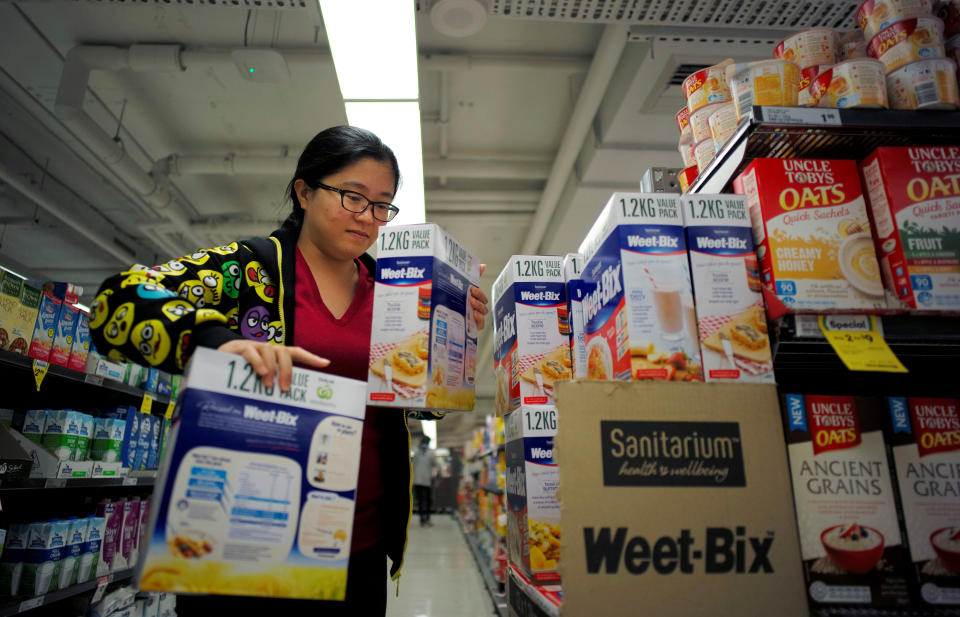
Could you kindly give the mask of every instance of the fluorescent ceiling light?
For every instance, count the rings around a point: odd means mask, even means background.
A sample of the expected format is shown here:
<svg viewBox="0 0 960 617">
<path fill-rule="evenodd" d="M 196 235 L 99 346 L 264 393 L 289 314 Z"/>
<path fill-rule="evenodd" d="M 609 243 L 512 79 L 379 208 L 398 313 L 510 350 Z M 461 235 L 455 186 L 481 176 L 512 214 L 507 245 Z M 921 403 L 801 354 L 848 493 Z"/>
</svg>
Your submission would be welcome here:
<svg viewBox="0 0 960 617">
<path fill-rule="evenodd" d="M 401 174 L 401 185 L 393 201 L 399 208 L 398 216 L 389 224 L 412 224 L 425 222 L 425 215 L 420 117 L 419 102 L 413 101 L 347 102 L 345 103 L 347 119 L 350 125 L 370 130 L 382 139 L 384 143 L 392 149 L 398 160 Z"/>
<path fill-rule="evenodd" d="M 414 4 L 411 0 L 319 0 L 323 20 L 342 94 L 345 100 L 418 100 L 418 84 L 416 36 Z"/>
</svg>

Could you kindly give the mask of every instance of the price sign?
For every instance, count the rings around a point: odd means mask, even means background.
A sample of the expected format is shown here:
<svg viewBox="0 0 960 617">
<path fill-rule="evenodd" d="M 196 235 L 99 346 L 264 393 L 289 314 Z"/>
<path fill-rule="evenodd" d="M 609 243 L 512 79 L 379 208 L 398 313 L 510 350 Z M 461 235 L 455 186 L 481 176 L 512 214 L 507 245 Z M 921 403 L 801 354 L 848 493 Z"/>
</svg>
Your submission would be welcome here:
<svg viewBox="0 0 960 617">
<path fill-rule="evenodd" d="M 34 360 L 33 365 L 33 372 L 35 379 L 37 391 L 39 392 L 41 387 L 42 382 L 48 371 L 49 367 L 49 362 L 38 360 Z"/>
<path fill-rule="evenodd" d="M 45 481 L 45 488 L 62 488 L 66 486 L 67 478 L 50 478 Z"/>
<path fill-rule="evenodd" d="M 123 478 L 122 485 L 125 486 L 134 486 L 138 484 L 138 478 L 136 477 L 128 477 L 130 476 Z"/>
<path fill-rule="evenodd" d="M 172 418 L 173 413 L 175 408 L 175 400 L 170 400 L 167 406 L 165 414 L 165 418 L 169 419 Z"/>
<path fill-rule="evenodd" d="M 144 393 L 140 408 L 140 413 L 150 414 L 152 409 L 153 397 L 151 393 Z"/>
<path fill-rule="evenodd" d="M 839 110 L 826 108 L 775 107 L 762 107 L 763 120 L 772 123 L 797 124 L 822 125 L 838 126 L 842 125 Z"/>
<path fill-rule="evenodd" d="M 24 601 L 20 603 L 19 610 L 18 612 L 22 613 L 26 611 L 31 610 L 43 606 L 44 602 L 45 596 L 40 596 Z"/>
<path fill-rule="evenodd" d="M 97 582 L 96 590 L 91 600 L 91 605 L 98 603 L 101 600 L 110 581 L 110 576 L 106 575 L 99 578 Z"/>
<path fill-rule="evenodd" d="M 98 375 L 87 374 L 84 379 L 85 382 L 98 386 L 101 386 L 103 383 L 103 377 Z"/>
<path fill-rule="evenodd" d="M 848 370 L 857 371 L 906 373 L 908 369 L 901 363 L 886 343 L 878 327 L 876 318 L 871 315 L 854 316 L 840 315 L 821 315 L 819 319 L 820 329 Z"/>
</svg>

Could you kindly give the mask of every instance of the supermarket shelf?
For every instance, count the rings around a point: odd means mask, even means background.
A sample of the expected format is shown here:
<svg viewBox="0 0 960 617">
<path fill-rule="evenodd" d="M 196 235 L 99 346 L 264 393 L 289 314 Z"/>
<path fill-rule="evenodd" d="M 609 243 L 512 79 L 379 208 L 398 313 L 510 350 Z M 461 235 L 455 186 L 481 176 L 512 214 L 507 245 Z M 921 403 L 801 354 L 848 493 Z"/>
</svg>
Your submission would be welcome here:
<svg viewBox="0 0 960 617">
<path fill-rule="evenodd" d="M 505 447 L 503 444 L 499 444 L 494 448 L 481 451 L 476 454 L 467 461 L 475 461 L 485 457 L 491 456 L 497 454 L 504 451 Z"/>
<path fill-rule="evenodd" d="M 803 108 L 799 107 L 754 107 L 750 116 L 743 120 L 732 137 L 707 168 L 696 178 L 688 193 L 711 193 L 732 192 L 731 181 L 755 158 L 850 158 L 861 159 L 880 146 L 933 145 L 955 144 L 960 136 L 960 112 L 932 112 L 896 110 Z"/>
<path fill-rule="evenodd" d="M 0 483 L 0 495 L 5 495 L 17 491 L 29 491 L 41 489 L 86 489 L 125 486 L 142 487 L 151 487 L 155 484 L 156 473 L 148 475 L 134 475 L 118 477 L 80 478 L 32 478 Z"/>
<path fill-rule="evenodd" d="M 508 566 L 507 590 L 510 613 L 519 617 L 559 617 L 559 608 L 544 597 L 536 588 L 520 578 L 514 571 L 512 566 Z"/>
<path fill-rule="evenodd" d="M 500 495 L 504 494 L 504 490 L 495 485 L 479 485 L 477 489 Z"/>
<path fill-rule="evenodd" d="M 138 404 L 147 391 L 115 381 L 50 364 L 38 393 L 33 372 L 34 359 L 0 350 L 0 369 L 5 387 L 5 397 L 8 405 L 37 406 L 58 408 L 93 406 L 112 403 L 117 404 Z M 167 405 L 170 397 L 150 392 L 154 405 Z"/>
<path fill-rule="evenodd" d="M 107 578 L 107 584 L 132 578 L 135 569 L 126 569 L 111 574 L 107 577 L 103 577 L 68 587 L 66 589 L 50 592 L 44 595 L 31 598 L 21 598 L 0 602 L 0 617 L 6 617 L 15 615 L 95 590 L 101 582 L 103 578 Z"/>
<path fill-rule="evenodd" d="M 497 582 L 494 579 L 490 568 L 490 564 L 485 563 L 483 554 L 476 541 L 466 529 L 465 524 L 461 516 L 458 513 L 455 517 L 463 534 L 465 540 L 474 558 L 483 579 L 486 587 L 491 597 L 496 611 L 499 617 L 507 617 L 507 609 L 506 594 L 500 592 Z"/>
</svg>

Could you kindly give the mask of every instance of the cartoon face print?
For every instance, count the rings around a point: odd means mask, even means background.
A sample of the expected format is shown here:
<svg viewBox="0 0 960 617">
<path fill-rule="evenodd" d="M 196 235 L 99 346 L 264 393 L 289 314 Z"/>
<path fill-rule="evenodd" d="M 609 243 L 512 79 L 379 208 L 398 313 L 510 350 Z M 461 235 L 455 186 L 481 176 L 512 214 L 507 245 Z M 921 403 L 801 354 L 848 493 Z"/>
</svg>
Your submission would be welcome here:
<svg viewBox="0 0 960 617">
<path fill-rule="evenodd" d="M 173 323 L 195 309 L 190 303 L 184 300 L 179 299 L 166 302 L 161 309 L 162 313 Z"/>
<path fill-rule="evenodd" d="M 155 285 L 163 278 L 162 274 L 156 273 L 146 270 L 129 272 L 127 277 L 121 282 L 121 288 L 126 288 L 131 286 L 144 285 L 146 284 Z"/>
<path fill-rule="evenodd" d="M 179 276 L 186 272 L 186 266 L 178 260 L 171 260 L 166 263 L 153 267 L 154 270 L 168 276 Z"/>
<path fill-rule="evenodd" d="M 109 315 L 109 300 L 113 290 L 107 289 L 97 296 L 94 302 L 91 306 L 89 318 L 90 328 L 99 328 L 107 319 Z"/>
<path fill-rule="evenodd" d="M 147 299 L 157 299 L 177 296 L 176 294 L 167 288 L 148 283 L 137 286 L 137 295 L 142 298 Z"/>
<path fill-rule="evenodd" d="M 265 340 L 269 326 L 269 311 L 264 307 L 260 306 L 256 306 L 247 311 L 240 323 L 240 330 L 243 337 L 255 340 Z"/>
<path fill-rule="evenodd" d="M 241 269 L 238 261 L 230 261 L 223 264 L 221 271 L 223 278 L 223 291 L 230 299 L 238 299 L 241 280 L 240 276 Z"/>
<path fill-rule="evenodd" d="M 161 364 L 169 354 L 171 346 L 171 340 L 161 320 L 151 319 L 138 324 L 132 329 L 131 340 L 146 361 L 153 366 Z"/>
<path fill-rule="evenodd" d="M 183 282 L 178 289 L 178 295 L 194 305 L 198 308 L 200 308 L 211 302 L 213 298 L 211 292 L 203 284 L 200 280 L 194 279 Z"/>
<path fill-rule="evenodd" d="M 202 308 L 197 310 L 194 323 L 199 324 L 206 322 L 213 322 L 226 323 L 226 319 L 224 315 L 214 309 Z"/>
<path fill-rule="evenodd" d="M 205 250 L 200 250 L 191 254 L 180 259 L 180 261 L 188 263 L 195 265 L 200 266 L 204 265 L 209 259 L 209 255 Z"/>
<path fill-rule="evenodd" d="M 227 319 L 227 326 L 233 330 L 239 329 L 239 307 L 235 307 L 229 310 L 225 315 Z"/>
<path fill-rule="evenodd" d="M 267 324 L 267 329 L 265 335 L 268 341 L 275 344 L 282 345 L 284 337 L 283 328 L 281 322 L 279 321 L 274 321 Z"/>
<path fill-rule="evenodd" d="M 256 261 L 252 261 L 247 266 L 245 273 L 247 284 L 255 289 L 259 297 L 266 302 L 271 303 L 276 295 L 276 289 L 272 280 L 260 263 Z"/>
<path fill-rule="evenodd" d="M 210 294 L 212 302 L 215 304 L 219 303 L 223 294 L 223 284 L 224 278 L 221 273 L 213 270 L 201 270 L 198 274 L 202 283 Z"/>
<path fill-rule="evenodd" d="M 134 306 L 132 302 L 129 302 L 119 305 L 104 327 L 103 334 L 107 341 L 113 345 L 118 346 L 126 343 L 134 320 Z"/>
<path fill-rule="evenodd" d="M 189 358 L 189 354 L 191 346 L 192 336 L 192 332 L 189 330 L 185 330 L 180 335 L 175 352 L 176 363 L 178 368 L 182 370 Z"/>
<path fill-rule="evenodd" d="M 233 254 L 237 252 L 239 246 L 237 242 L 230 243 L 232 244 L 207 249 L 207 252 L 210 252 L 225 256 Z"/>
</svg>

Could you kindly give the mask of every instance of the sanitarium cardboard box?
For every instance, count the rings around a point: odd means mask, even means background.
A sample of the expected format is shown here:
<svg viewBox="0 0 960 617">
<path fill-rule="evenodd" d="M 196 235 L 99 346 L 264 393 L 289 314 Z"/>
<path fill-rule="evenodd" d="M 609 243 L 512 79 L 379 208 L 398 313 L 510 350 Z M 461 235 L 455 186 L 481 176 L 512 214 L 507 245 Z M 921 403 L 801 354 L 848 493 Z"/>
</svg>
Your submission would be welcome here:
<svg viewBox="0 0 960 617">
<path fill-rule="evenodd" d="M 562 536 L 560 568 L 564 595 L 562 616 L 602 615 L 608 617 L 648 615 L 679 617 L 766 615 L 798 617 L 807 615 L 796 524 L 776 390 L 772 385 L 710 383 L 604 382 L 561 382 L 557 396 L 559 420 L 556 453 L 559 468 Z"/>
</svg>

